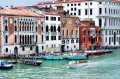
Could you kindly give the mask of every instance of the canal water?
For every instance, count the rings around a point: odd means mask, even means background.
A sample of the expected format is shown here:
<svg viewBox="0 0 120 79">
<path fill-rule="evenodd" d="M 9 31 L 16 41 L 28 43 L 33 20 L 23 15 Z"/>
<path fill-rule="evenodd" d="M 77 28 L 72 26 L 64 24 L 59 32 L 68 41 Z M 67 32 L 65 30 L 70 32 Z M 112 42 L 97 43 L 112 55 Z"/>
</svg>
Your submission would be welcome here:
<svg viewBox="0 0 120 79">
<path fill-rule="evenodd" d="M 34 66 L 26 65 L 16 64 L 13 69 L 5 70 L 0 70 L 0 79 L 120 79 L 120 49 L 115 49 L 113 53 L 109 54 L 105 54 L 94 56 L 89 56 L 88 62 L 88 66 L 86 66 L 79 68 L 70 68 L 66 67 L 66 64 L 68 64 L 70 60 L 59 60 L 55 61 L 51 60 L 42 60 L 43 62 L 44 63 L 40 66 Z"/>
</svg>

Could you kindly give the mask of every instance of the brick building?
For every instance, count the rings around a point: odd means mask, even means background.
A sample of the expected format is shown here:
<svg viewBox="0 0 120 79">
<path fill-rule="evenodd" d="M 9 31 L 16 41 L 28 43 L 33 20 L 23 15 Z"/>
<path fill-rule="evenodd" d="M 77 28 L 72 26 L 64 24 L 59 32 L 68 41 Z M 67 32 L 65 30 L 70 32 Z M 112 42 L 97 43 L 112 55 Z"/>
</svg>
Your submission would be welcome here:
<svg viewBox="0 0 120 79">
<path fill-rule="evenodd" d="M 99 26 L 95 26 L 95 21 L 89 19 L 85 19 L 85 20 L 80 21 L 79 26 L 79 39 L 80 49 L 91 49 L 92 40 L 93 38 L 93 42 L 95 38 L 95 42 L 94 45 L 95 49 L 96 49 L 101 46 L 101 28 Z"/>
<path fill-rule="evenodd" d="M 25 10 L 20 10 L 6 9 L 2 9 L 4 10 L 0 10 L 0 33 L 1 31 L 0 36 L 0 52 L 3 54 L 24 54 L 24 53 L 26 54 L 32 52 L 40 52 L 41 50 L 41 46 L 42 48 L 41 43 L 41 22 L 44 21 L 44 17 L 33 12 L 32 12 Z"/>
</svg>

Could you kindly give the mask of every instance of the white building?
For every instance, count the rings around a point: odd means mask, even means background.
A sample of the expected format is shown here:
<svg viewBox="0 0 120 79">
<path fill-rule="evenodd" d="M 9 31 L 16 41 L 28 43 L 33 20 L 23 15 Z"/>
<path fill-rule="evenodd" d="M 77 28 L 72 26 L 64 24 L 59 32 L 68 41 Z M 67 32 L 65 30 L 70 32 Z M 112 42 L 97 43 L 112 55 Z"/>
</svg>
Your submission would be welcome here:
<svg viewBox="0 0 120 79">
<path fill-rule="evenodd" d="M 42 2 L 38 3 L 38 6 L 48 7 L 54 7 L 54 10 L 55 9 L 57 8 L 55 7 L 54 6 L 58 4 L 62 4 L 64 7 L 65 5 L 64 10 L 65 10 L 70 14 L 76 16 L 78 16 L 81 20 L 84 19 L 90 18 L 94 20 L 95 20 L 95 24 L 98 26 L 101 26 L 102 30 L 102 45 L 105 46 L 107 45 L 112 46 L 116 46 L 120 45 L 120 17 L 120 2 L 118 2 L 115 0 L 58 0 L 54 1 Z"/>
</svg>

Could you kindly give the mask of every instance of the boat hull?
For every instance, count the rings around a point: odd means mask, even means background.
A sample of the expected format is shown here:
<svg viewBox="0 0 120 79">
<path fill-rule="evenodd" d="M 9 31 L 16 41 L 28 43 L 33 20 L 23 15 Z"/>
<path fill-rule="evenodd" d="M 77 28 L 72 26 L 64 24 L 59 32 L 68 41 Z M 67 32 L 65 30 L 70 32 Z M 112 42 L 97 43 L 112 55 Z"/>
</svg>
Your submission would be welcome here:
<svg viewBox="0 0 120 79">
<path fill-rule="evenodd" d="M 13 68 L 13 65 L 9 66 L 0 66 L 0 69 L 8 69 Z"/>
<path fill-rule="evenodd" d="M 81 67 L 86 66 L 89 64 L 87 63 L 81 63 L 83 64 L 79 64 L 67 65 L 69 68 L 77 68 Z"/>
<path fill-rule="evenodd" d="M 49 60 L 63 60 L 65 58 L 58 56 L 45 56 L 47 57 L 42 57 L 42 59 Z"/>
<path fill-rule="evenodd" d="M 33 62 L 35 61 L 28 61 L 22 60 L 21 62 L 22 64 L 35 65 L 41 65 L 42 64 L 41 60 L 39 63 L 39 61 Z"/>
</svg>

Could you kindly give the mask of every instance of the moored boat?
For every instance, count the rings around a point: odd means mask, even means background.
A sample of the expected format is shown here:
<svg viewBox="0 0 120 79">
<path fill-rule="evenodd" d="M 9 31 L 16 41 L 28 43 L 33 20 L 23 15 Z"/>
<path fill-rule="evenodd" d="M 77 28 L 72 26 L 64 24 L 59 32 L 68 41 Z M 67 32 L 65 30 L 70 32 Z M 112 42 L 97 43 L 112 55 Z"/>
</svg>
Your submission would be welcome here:
<svg viewBox="0 0 120 79">
<path fill-rule="evenodd" d="M 8 64 L 8 62 L 4 60 L 0 60 L 0 69 L 9 69 L 13 67 L 13 65 L 12 64 Z"/>
<path fill-rule="evenodd" d="M 72 61 L 70 62 L 66 65 L 70 68 L 77 68 L 88 65 L 87 61 Z"/>
<path fill-rule="evenodd" d="M 96 51 L 97 50 L 93 51 L 89 51 L 79 52 L 77 53 L 86 53 L 88 55 L 92 55 L 103 54 L 104 52 L 104 50 L 100 50 Z"/>
<path fill-rule="evenodd" d="M 104 53 L 112 53 L 114 51 L 112 50 L 104 50 Z"/>
<path fill-rule="evenodd" d="M 61 56 L 49 55 L 50 56 L 46 56 L 42 57 L 42 59 L 49 60 L 60 60 L 65 59 Z"/>
<path fill-rule="evenodd" d="M 68 56 L 67 59 L 72 60 L 82 60 L 87 59 L 87 54 L 83 53 L 78 53 L 77 55 L 73 56 Z"/>
</svg>

